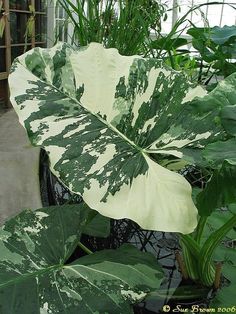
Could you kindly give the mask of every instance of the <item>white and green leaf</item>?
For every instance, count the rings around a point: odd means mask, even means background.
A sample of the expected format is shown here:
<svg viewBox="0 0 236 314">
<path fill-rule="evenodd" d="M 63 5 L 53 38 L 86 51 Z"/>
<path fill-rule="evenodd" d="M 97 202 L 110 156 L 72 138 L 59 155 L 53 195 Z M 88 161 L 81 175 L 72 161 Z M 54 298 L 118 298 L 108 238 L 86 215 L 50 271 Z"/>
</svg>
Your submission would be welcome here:
<svg viewBox="0 0 236 314">
<path fill-rule="evenodd" d="M 77 50 L 65 44 L 60 44 L 50 49 L 35 48 L 14 61 L 10 78 L 11 98 L 14 107 L 33 145 L 43 147 L 49 154 L 52 172 L 73 192 L 80 194 L 88 205 L 102 214 L 115 219 L 130 218 L 146 229 L 191 233 L 197 225 L 197 211 L 191 198 L 191 185 L 181 176 L 160 166 L 162 160 L 168 158 L 175 163 L 182 158 L 187 162 L 197 162 L 201 159 L 199 155 L 206 144 L 224 138 L 224 132 L 217 118 L 220 114 L 221 102 L 212 94 L 202 98 L 195 98 L 195 96 L 203 96 L 206 92 L 200 87 L 192 88 L 183 74 L 171 70 L 155 59 L 144 59 L 138 56 L 125 57 L 118 54 L 117 49 L 105 49 L 99 44 L 92 43 L 88 47 Z"/>
<path fill-rule="evenodd" d="M 35 211 L 27 210 L 9 221 L 0 229 L 0 313 L 9 314 L 36 313 L 45 314 L 68 313 L 72 314 L 109 313 L 120 314 L 127 313 L 133 313 L 131 305 L 143 299 L 147 293 L 159 288 L 163 274 L 154 257 L 150 254 L 142 253 L 130 245 L 125 245 L 117 250 L 105 250 L 78 259 L 70 264 L 65 263 L 79 242 L 81 232 L 88 218 L 88 212 L 79 205 L 65 205 L 40 209 Z"/>
</svg>

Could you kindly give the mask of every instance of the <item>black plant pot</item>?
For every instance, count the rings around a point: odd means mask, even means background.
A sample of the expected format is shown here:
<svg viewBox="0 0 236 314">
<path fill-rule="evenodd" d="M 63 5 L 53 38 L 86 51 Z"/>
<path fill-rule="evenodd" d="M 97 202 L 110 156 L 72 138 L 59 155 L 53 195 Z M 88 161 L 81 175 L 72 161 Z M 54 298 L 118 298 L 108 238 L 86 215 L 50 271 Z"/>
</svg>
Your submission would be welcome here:
<svg viewBox="0 0 236 314">
<path fill-rule="evenodd" d="M 184 287 L 187 283 L 188 294 L 190 285 L 195 285 L 191 282 L 183 282 L 175 257 L 175 251 L 180 249 L 177 236 L 172 233 L 156 232 L 141 229 L 137 224 L 132 221 L 127 219 L 115 220 L 111 219 L 111 225 L 110 236 L 106 238 L 101 238 L 83 235 L 81 240 L 87 247 L 93 251 L 98 251 L 104 249 L 116 249 L 124 243 L 130 243 L 136 246 L 139 250 L 152 253 L 157 258 L 157 262 L 162 266 L 165 273 L 165 279 L 161 286 L 161 289 L 169 292 L 174 290 L 178 287 Z M 49 168 L 48 155 L 41 149 L 40 164 L 40 178 L 41 194 L 43 206 L 60 205 L 67 203 L 79 203 L 83 202 L 82 198 L 76 194 L 71 194 L 69 190 L 63 186 L 51 172 Z M 176 295 L 170 296 L 170 292 L 161 296 L 148 297 L 144 302 L 134 306 L 134 314 L 142 314 L 165 313 L 161 309 L 170 309 L 168 312 L 172 313 L 172 309 L 175 309 L 178 305 L 182 308 L 191 308 L 193 304 L 205 308 L 207 307 L 208 291 L 200 288 L 198 296 L 193 299 L 181 297 L 180 301 Z M 80 257 L 84 256 L 85 253 L 78 247 L 67 262 L 69 263 Z"/>
</svg>

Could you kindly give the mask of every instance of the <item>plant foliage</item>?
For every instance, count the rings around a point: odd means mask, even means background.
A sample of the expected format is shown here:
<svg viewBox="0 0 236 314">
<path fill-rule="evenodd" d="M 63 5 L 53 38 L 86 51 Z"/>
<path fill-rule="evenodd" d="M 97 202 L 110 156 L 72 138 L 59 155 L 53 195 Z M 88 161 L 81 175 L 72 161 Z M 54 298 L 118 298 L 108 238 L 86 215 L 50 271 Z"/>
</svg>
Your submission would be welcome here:
<svg viewBox="0 0 236 314">
<path fill-rule="evenodd" d="M 130 245 L 125 245 L 116 250 L 105 250 L 78 259 L 70 264 L 66 263 L 79 241 L 81 233 L 88 220 L 89 211 L 79 205 L 65 205 L 40 209 L 35 211 L 27 210 L 7 222 L 0 230 L 0 312 L 5 314 L 40 313 L 60 313 L 65 312 L 73 314 L 78 312 L 82 314 L 97 313 L 115 313 L 113 314 L 133 313 L 131 304 L 138 302 L 144 298 L 148 292 L 153 291 L 158 288 L 161 282 L 163 275 L 154 257 L 147 253 L 142 253 Z"/>
<path fill-rule="evenodd" d="M 194 97 L 207 93 L 201 88 L 192 86 L 183 74 L 171 70 L 156 59 L 149 58 L 145 59 L 137 56 L 123 57 L 114 49 L 105 49 L 99 44 L 92 43 L 86 48 L 76 50 L 65 44 L 60 44 L 51 49 L 35 49 L 23 55 L 15 61 L 10 79 L 12 102 L 19 116 L 21 123 L 25 126 L 32 144 L 45 148 L 49 155 L 53 173 L 73 192 L 81 195 L 89 206 L 104 215 L 113 218 L 130 218 L 146 229 L 191 233 L 197 224 L 197 211 L 191 198 L 191 187 L 182 176 L 159 165 L 166 159 L 171 163 L 183 160 L 187 163 L 203 163 L 202 151 L 207 144 L 221 139 L 225 139 L 227 135 L 220 122 L 221 108 L 235 101 L 232 92 L 223 88 L 223 83 L 207 96 L 199 98 Z M 235 80 L 234 75 L 227 79 L 233 87 Z"/>
<path fill-rule="evenodd" d="M 187 33 L 192 36 L 192 44 L 195 49 L 200 52 L 202 59 L 208 63 L 210 63 L 216 71 L 217 75 L 222 75 L 226 77 L 236 71 L 236 66 L 234 60 L 236 53 L 236 26 L 226 26 L 220 27 L 216 26 L 212 28 L 200 28 L 196 27 L 188 29 Z"/>
<path fill-rule="evenodd" d="M 89 1 L 79 0 L 74 3 L 70 0 L 57 0 L 57 3 L 64 9 L 67 14 L 69 22 L 73 25 L 73 31 L 72 42 L 80 46 L 85 46 L 92 42 L 102 43 L 105 47 L 118 49 L 121 54 L 126 55 L 141 54 L 147 50 L 148 43 L 151 41 L 150 37 L 151 29 L 160 28 L 161 18 L 165 11 L 165 7 L 160 1 L 152 0 L 132 0 L 126 1 L 120 0 L 116 1 L 112 0 L 108 1 L 98 0 L 93 0 Z"/>
</svg>

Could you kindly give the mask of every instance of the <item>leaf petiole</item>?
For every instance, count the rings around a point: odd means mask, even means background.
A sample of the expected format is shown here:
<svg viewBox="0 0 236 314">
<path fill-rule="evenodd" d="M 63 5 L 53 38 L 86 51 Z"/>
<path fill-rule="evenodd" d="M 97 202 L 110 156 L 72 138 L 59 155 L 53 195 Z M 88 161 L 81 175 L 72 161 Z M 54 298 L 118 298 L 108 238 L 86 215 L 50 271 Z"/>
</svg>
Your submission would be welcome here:
<svg viewBox="0 0 236 314">
<path fill-rule="evenodd" d="M 89 255 L 94 253 L 83 244 L 80 242 L 79 241 L 78 245 L 84 252 L 88 254 Z"/>
</svg>

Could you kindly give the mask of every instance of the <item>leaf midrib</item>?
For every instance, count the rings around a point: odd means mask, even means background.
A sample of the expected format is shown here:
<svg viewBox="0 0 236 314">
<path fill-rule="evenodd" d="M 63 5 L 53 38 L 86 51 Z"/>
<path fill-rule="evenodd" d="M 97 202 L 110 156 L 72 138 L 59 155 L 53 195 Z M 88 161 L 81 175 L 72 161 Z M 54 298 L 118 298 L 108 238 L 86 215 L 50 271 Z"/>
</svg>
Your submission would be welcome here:
<svg viewBox="0 0 236 314">
<path fill-rule="evenodd" d="M 142 153 L 145 157 L 150 158 L 148 154 L 145 149 L 138 146 L 132 141 L 127 137 L 111 124 L 107 121 L 103 119 L 100 115 L 94 112 L 92 112 L 87 108 L 82 105 L 77 99 L 70 96 L 69 94 L 65 93 L 64 93 L 56 87 L 47 81 L 46 82 L 41 79 L 33 73 L 23 64 L 19 61 L 18 61 L 23 67 L 39 80 L 45 84 L 49 85 L 50 86 L 54 89 L 61 94 L 65 96 L 66 95 L 68 99 L 70 99 L 81 107 L 90 114 L 94 116 L 109 129 L 110 129 L 115 133 L 119 135 L 123 140 L 129 144 L 134 148 Z M 42 54 L 41 56 L 44 62 L 44 60 Z"/>
</svg>

